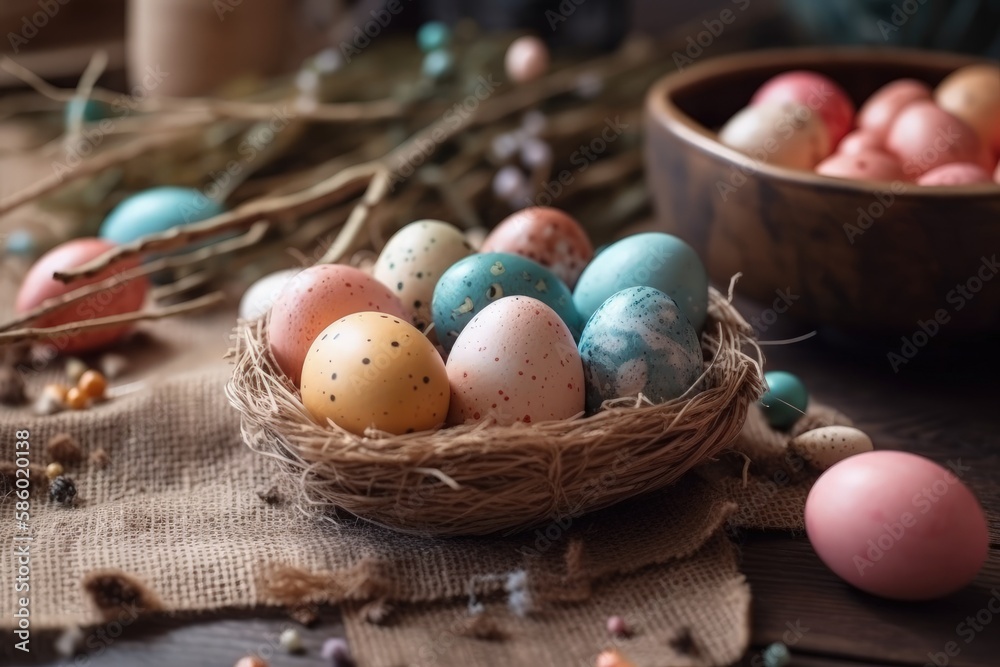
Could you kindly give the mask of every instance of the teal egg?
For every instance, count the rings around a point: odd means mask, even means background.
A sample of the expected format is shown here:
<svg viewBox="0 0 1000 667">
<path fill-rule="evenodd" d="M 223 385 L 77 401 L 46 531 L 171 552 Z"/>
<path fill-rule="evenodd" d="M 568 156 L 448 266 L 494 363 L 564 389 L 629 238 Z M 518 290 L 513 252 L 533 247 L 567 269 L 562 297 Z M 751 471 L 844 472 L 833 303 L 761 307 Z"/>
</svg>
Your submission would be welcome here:
<svg viewBox="0 0 1000 667">
<path fill-rule="evenodd" d="M 93 99 L 73 98 L 66 105 L 64 111 L 64 120 L 66 125 L 69 126 L 73 118 L 81 116 L 84 123 L 92 123 L 110 117 L 111 113 L 110 109 L 107 104 Z"/>
<path fill-rule="evenodd" d="M 5 251 L 10 254 L 25 257 L 35 257 L 38 253 L 38 243 L 34 236 L 29 231 L 22 229 L 14 229 L 7 237 L 5 241 Z"/>
<path fill-rule="evenodd" d="M 708 276 L 703 264 L 694 249 L 677 237 L 664 233 L 650 232 L 630 236 L 613 243 L 597 255 L 586 268 L 577 283 L 574 293 L 574 303 L 582 318 L 587 319 L 612 295 L 628 287 L 647 286 L 659 290 L 673 299 L 696 331 L 701 331 L 706 318 L 708 295 Z"/>
<path fill-rule="evenodd" d="M 432 299 L 432 314 L 438 339 L 446 350 L 450 351 L 459 334 L 473 317 L 489 304 L 506 296 L 525 296 L 538 299 L 554 310 L 567 326 L 576 341 L 580 337 L 582 321 L 575 309 L 569 288 L 548 269 L 527 258 L 507 253 L 484 253 L 469 256 L 455 263 L 442 274 L 435 287 Z"/>
<path fill-rule="evenodd" d="M 445 77 L 453 71 L 454 67 L 454 59 L 452 55 L 448 50 L 440 49 L 431 52 L 426 55 L 423 62 L 422 67 L 423 74 L 427 77 L 433 79 L 440 79 Z"/>
<path fill-rule="evenodd" d="M 427 53 L 446 47 L 450 42 L 451 38 L 451 32 L 447 25 L 438 21 L 431 21 L 424 24 L 418 29 L 417 36 L 417 42 L 420 49 Z"/>
<path fill-rule="evenodd" d="M 221 205 L 194 188 L 172 187 L 157 187 L 131 195 L 112 210 L 102 224 L 99 233 L 100 237 L 119 244 L 127 243 L 146 235 L 162 232 L 176 226 L 202 221 L 220 214 L 225 210 Z"/>
<path fill-rule="evenodd" d="M 588 412 L 596 412 L 606 400 L 628 396 L 637 396 L 640 392 L 654 403 L 661 403 L 680 397 L 697 381 L 703 371 L 703 356 L 697 333 L 673 299 L 657 289 L 642 286 L 627 288 L 614 294 L 597 309 L 587 323 L 580 338 L 579 349 L 584 366 L 586 385 L 586 404 Z"/>
<path fill-rule="evenodd" d="M 791 373 L 780 371 L 765 372 L 765 382 L 768 388 L 760 399 L 759 404 L 771 426 L 777 429 L 786 429 L 794 425 L 806 410 L 809 398 L 805 387 L 801 380 Z"/>
</svg>

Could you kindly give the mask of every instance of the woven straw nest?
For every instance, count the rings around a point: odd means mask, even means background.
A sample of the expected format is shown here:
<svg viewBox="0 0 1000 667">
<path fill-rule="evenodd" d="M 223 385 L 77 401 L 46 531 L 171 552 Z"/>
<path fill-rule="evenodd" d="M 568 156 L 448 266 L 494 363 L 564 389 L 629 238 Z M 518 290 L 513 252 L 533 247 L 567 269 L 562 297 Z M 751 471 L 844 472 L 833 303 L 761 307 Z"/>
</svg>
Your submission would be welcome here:
<svg viewBox="0 0 1000 667">
<path fill-rule="evenodd" d="M 242 415 L 243 438 L 254 451 L 278 459 L 308 506 L 319 511 L 343 511 L 402 532 L 424 535 L 474 535 L 526 528 L 600 509 L 636 495 L 671 484 L 691 468 L 723 451 L 740 432 L 748 410 L 764 390 L 759 360 L 744 353 L 744 346 L 754 347 L 749 326 L 721 293 L 710 291 L 709 317 L 701 338 L 706 362 L 700 392 L 655 406 L 642 396 L 611 401 L 597 414 L 563 421 L 501 426 L 487 422 L 399 436 L 376 432 L 362 438 L 332 425 L 320 425 L 310 418 L 293 383 L 278 370 L 268 350 L 265 321 L 241 322 L 232 356 L 237 366 L 226 393 Z"/>
</svg>

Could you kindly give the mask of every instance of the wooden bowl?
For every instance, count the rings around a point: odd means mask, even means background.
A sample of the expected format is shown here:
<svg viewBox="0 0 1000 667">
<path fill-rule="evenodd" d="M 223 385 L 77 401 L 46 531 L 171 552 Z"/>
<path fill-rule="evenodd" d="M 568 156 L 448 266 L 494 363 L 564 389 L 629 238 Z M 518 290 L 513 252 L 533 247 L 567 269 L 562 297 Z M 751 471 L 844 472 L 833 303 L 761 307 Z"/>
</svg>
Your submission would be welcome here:
<svg viewBox="0 0 1000 667">
<path fill-rule="evenodd" d="M 651 88 L 646 103 L 646 170 L 661 228 L 686 240 L 700 253 L 714 282 L 725 285 L 734 273 L 743 272 L 737 288 L 742 293 L 797 318 L 851 332 L 911 336 L 919 331 L 950 337 L 1000 330 L 1000 278 L 995 258 L 1000 257 L 1000 187 L 993 185 L 922 187 L 915 184 L 843 180 L 761 163 L 718 142 L 714 131 L 748 103 L 755 90 L 770 77 L 787 70 L 810 69 L 833 77 L 859 105 L 883 83 L 908 76 L 935 85 L 954 69 L 980 61 L 959 55 L 904 50 L 844 49 L 807 49 L 756 52 L 709 60 L 664 78 Z"/>
</svg>

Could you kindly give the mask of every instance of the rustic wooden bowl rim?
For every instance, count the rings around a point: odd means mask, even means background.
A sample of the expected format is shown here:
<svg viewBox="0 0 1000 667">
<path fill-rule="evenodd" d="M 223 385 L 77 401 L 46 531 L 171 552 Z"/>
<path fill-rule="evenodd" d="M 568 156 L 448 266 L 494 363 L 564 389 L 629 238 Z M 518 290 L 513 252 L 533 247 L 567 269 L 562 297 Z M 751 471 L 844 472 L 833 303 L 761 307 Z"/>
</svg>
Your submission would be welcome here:
<svg viewBox="0 0 1000 667">
<path fill-rule="evenodd" d="M 807 69 L 832 63 L 864 65 L 869 63 L 923 65 L 935 69 L 948 68 L 955 69 L 968 65 L 992 61 L 965 55 L 909 49 L 893 49 L 862 47 L 843 47 L 839 48 L 806 48 L 765 50 L 719 57 L 697 63 L 685 70 L 667 75 L 654 84 L 647 95 L 646 106 L 647 115 L 683 141 L 701 152 L 715 156 L 753 173 L 786 182 L 823 189 L 869 194 L 874 190 L 886 190 L 891 184 L 893 194 L 898 197 L 928 198 L 962 196 L 982 198 L 998 197 L 998 184 L 980 184 L 945 186 L 922 186 L 909 182 L 842 179 L 820 175 L 813 172 L 760 163 L 748 156 L 719 142 L 715 133 L 681 110 L 674 102 L 674 95 L 685 88 L 742 72 L 750 72 L 763 68 Z"/>
</svg>

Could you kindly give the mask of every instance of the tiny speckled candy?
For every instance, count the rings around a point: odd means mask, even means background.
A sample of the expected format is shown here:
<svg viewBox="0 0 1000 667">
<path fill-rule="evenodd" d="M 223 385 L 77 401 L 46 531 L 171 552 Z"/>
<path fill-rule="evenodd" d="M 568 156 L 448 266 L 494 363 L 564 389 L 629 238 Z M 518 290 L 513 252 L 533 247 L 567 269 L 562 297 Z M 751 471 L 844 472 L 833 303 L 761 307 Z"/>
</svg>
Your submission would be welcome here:
<svg viewBox="0 0 1000 667">
<path fill-rule="evenodd" d="M 272 308 L 268 324 L 268 335 L 271 352 L 280 368 L 298 385 L 302 365 L 311 344 L 324 328 L 344 316 L 363 311 L 378 311 L 410 321 L 411 313 L 388 288 L 358 269 L 343 265 L 318 265 L 302 270 L 281 291 Z"/>
<path fill-rule="evenodd" d="M 499 223 L 484 241 L 482 252 L 503 252 L 524 256 L 548 268 L 571 288 L 575 285 L 581 273 L 593 257 L 593 247 L 586 233 L 576 220 L 561 210 L 548 207 L 530 207 L 516 212 Z"/>
<path fill-rule="evenodd" d="M 133 194 L 124 200 L 109 213 L 100 228 L 100 237 L 121 244 L 131 242 L 142 236 L 165 231 L 176 226 L 196 223 L 223 213 L 223 207 L 194 188 L 166 187 L 153 188 Z"/>
<path fill-rule="evenodd" d="M 448 420 L 451 425 L 493 417 L 502 425 L 566 419 L 583 412 L 585 399 L 583 368 L 573 337 L 557 313 L 539 300 L 521 296 L 511 296 L 488 305 L 469 322 L 458 338 L 448 358 L 447 369 L 452 389 L 451 407 Z"/>
<path fill-rule="evenodd" d="M 896 451 L 872 451 L 847 458 L 829 469 L 815 482 L 806 501 L 805 524 L 810 542 L 823 563 L 849 583 L 872 594 L 900 600 L 923 600 L 941 597 L 963 588 L 974 579 L 986 560 L 989 544 L 986 520 L 981 507 L 973 494 L 956 475 L 967 470 L 960 461 L 950 470 L 915 454 Z"/>
<path fill-rule="evenodd" d="M 796 423 L 805 411 L 808 405 L 808 393 L 803 383 L 797 377 L 790 373 L 782 371 L 771 371 L 765 373 L 765 382 L 768 388 L 760 399 L 759 404 L 771 426 L 777 429 L 787 429 Z"/>
<path fill-rule="evenodd" d="M 603 249 L 585 269 L 576 286 L 573 299 L 580 316 L 586 321 L 611 295 L 629 287 L 648 286 L 659 290 L 674 300 L 696 331 L 701 331 L 706 318 L 708 297 L 708 276 L 703 264 L 694 249 L 677 237 L 663 233 L 652 232 L 632 235 L 618 241 Z"/>
<path fill-rule="evenodd" d="M 411 324 L 423 331 L 432 321 L 431 304 L 436 284 L 446 270 L 460 260 L 475 252 L 461 231 L 452 225 L 438 220 L 419 220 L 406 225 L 390 238 L 381 252 L 374 266 L 373 273 L 374 277 L 393 291 L 405 306 L 412 309 L 413 316 Z"/>
<path fill-rule="evenodd" d="M 632 287 L 618 292 L 606 301 L 592 316 L 582 334 L 579 347 L 584 366 L 587 385 L 587 412 L 596 412 L 605 400 L 642 394 L 654 403 L 666 402 L 682 395 L 696 382 L 703 369 L 702 353 L 697 334 L 673 300 L 661 291 L 648 287 Z"/>
<path fill-rule="evenodd" d="M 313 418 L 322 423 L 329 419 L 346 430 L 361 436 L 369 426 L 396 435 L 435 428 L 443 423 L 448 413 L 450 390 L 444 362 L 432 343 L 408 322 L 398 317 L 377 312 L 362 312 L 346 316 L 326 328 L 311 345 L 303 365 L 301 390 L 303 403 Z"/>
<path fill-rule="evenodd" d="M 444 273 L 436 286 L 432 302 L 433 316 L 438 339 L 448 352 L 464 327 L 487 305 L 506 296 L 520 295 L 535 298 L 552 308 L 562 319 L 576 340 L 582 328 L 581 319 L 574 305 L 572 295 L 564 283 L 549 270 L 530 259 L 507 253 L 483 253 L 464 258 L 455 264 Z"/>
</svg>

